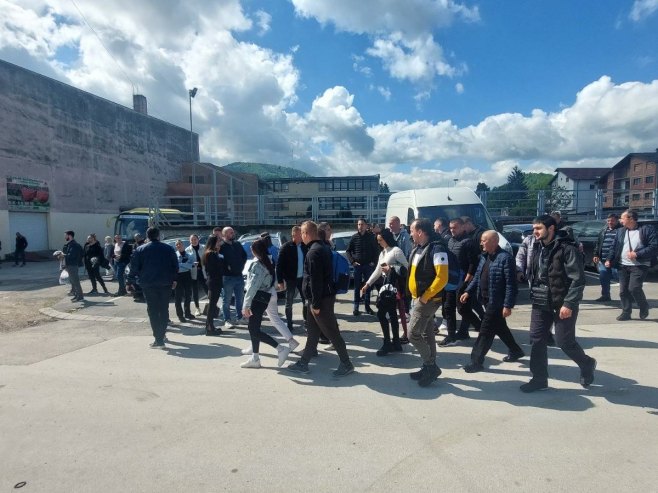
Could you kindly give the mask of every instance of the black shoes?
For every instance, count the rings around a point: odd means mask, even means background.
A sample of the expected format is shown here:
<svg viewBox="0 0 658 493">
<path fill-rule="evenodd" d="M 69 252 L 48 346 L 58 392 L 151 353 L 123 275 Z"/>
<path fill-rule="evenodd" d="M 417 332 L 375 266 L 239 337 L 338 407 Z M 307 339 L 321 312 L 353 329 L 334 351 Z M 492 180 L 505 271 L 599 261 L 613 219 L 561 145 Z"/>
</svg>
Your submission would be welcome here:
<svg viewBox="0 0 658 493">
<path fill-rule="evenodd" d="M 206 328 L 205 333 L 206 336 L 211 336 L 215 337 L 220 336 L 223 332 L 221 329 L 212 327 L 213 328 Z"/>
<path fill-rule="evenodd" d="M 359 310 L 355 309 L 354 311 L 353 309 L 353 316 L 359 316 L 360 314 Z"/>
<path fill-rule="evenodd" d="M 366 307 L 365 308 L 365 312 L 370 315 L 375 315 L 375 312 L 368 306 Z"/>
<path fill-rule="evenodd" d="M 197 318 L 193 315 L 194 314 L 189 313 L 186 313 L 184 316 L 184 318 L 192 320 Z"/>
<path fill-rule="evenodd" d="M 400 343 L 403 344 L 408 344 L 409 342 L 409 341 L 408 337 L 404 336 L 401 336 L 400 339 Z"/>
<path fill-rule="evenodd" d="M 75 302 L 77 302 L 84 301 L 84 297 L 75 297 L 70 301 Z"/>
<path fill-rule="evenodd" d="M 421 368 L 421 369 L 415 372 L 410 373 L 410 378 L 415 381 L 419 381 L 423 373 L 424 369 L 424 367 Z"/>
<path fill-rule="evenodd" d="M 584 370 L 581 370 L 581 375 L 580 382 L 583 387 L 587 388 L 593 383 L 594 379 L 594 371 L 597 365 L 597 361 L 593 358 L 590 358 L 590 364 L 588 368 Z"/>
<path fill-rule="evenodd" d="M 182 316 L 178 316 L 178 319 L 180 323 L 186 323 L 186 319 Z"/>
<path fill-rule="evenodd" d="M 464 371 L 467 373 L 476 373 L 484 370 L 484 366 L 481 364 L 471 362 L 464 367 Z"/>
<path fill-rule="evenodd" d="M 376 353 L 377 356 L 385 356 L 389 354 L 389 353 L 393 351 L 393 346 L 390 341 L 385 341 L 382 346 Z"/>
<path fill-rule="evenodd" d="M 392 344 L 392 351 L 395 352 L 403 352 L 403 348 L 400 340 L 394 340 Z"/>
<path fill-rule="evenodd" d="M 611 297 L 609 296 L 602 296 L 595 300 L 595 302 L 607 302 L 611 301 Z"/>
<path fill-rule="evenodd" d="M 93 289 L 87 293 L 85 294 L 89 295 L 98 294 L 98 293 L 97 289 Z"/>
<path fill-rule="evenodd" d="M 445 347 L 457 345 L 457 339 L 455 336 L 447 335 L 439 344 L 440 347 Z"/>
<path fill-rule="evenodd" d="M 531 393 L 537 391 L 544 391 L 548 390 L 548 386 L 547 382 L 542 382 L 537 380 L 533 378 L 527 383 L 520 386 L 520 390 L 525 393 Z"/>
<path fill-rule="evenodd" d="M 631 318 L 630 314 L 623 312 L 618 316 L 617 315 L 616 320 L 619 321 L 626 321 L 631 319 Z M 648 316 L 648 312 L 647 310 L 647 314 Z"/>
<path fill-rule="evenodd" d="M 418 385 L 422 387 L 427 387 L 436 380 L 441 373 L 440 369 L 435 363 L 431 365 L 423 365 L 421 372 L 420 378 L 418 380 Z"/>
<path fill-rule="evenodd" d="M 506 356 L 503 358 L 503 362 L 515 362 L 519 360 L 525 356 L 525 352 L 521 351 L 517 353 L 510 353 Z"/>
<path fill-rule="evenodd" d="M 469 334 L 468 331 L 466 331 L 462 332 L 458 331 L 455 336 L 456 340 L 459 341 L 472 339 L 471 338 Z"/>
<path fill-rule="evenodd" d="M 645 309 L 641 309 L 639 315 L 640 319 L 644 320 L 648 317 L 649 313 L 649 309 L 647 308 Z"/>
<path fill-rule="evenodd" d="M 549 334 L 547 340 L 547 346 L 551 347 L 555 347 L 557 346 L 553 334 L 549 332 Z"/>
</svg>

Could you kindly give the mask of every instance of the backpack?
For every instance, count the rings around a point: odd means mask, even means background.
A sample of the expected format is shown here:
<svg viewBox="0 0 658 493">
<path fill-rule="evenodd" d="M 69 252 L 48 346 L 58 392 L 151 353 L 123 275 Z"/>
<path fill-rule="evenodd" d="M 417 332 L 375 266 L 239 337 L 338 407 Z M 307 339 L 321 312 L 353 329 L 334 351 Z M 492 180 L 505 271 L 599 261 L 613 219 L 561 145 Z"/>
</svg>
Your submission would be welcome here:
<svg viewBox="0 0 658 493">
<path fill-rule="evenodd" d="M 349 291 L 350 275 L 350 265 L 346 258 L 336 251 L 332 251 L 332 269 L 335 293 L 338 294 L 344 294 Z"/>
<path fill-rule="evenodd" d="M 375 306 L 380 310 L 389 311 L 387 310 L 394 309 L 397 305 L 397 298 L 398 288 L 397 288 L 399 277 L 393 269 L 389 273 L 389 274 L 383 277 L 383 285 L 379 288 Z"/>
</svg>

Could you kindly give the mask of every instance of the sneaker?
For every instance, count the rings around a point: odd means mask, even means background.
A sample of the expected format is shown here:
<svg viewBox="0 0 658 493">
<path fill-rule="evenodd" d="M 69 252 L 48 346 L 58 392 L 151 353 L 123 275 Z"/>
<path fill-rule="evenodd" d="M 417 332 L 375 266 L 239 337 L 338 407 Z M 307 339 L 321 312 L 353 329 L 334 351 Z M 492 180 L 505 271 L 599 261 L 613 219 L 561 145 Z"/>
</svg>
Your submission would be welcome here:
<svg viewBox="0 0 658 493">
<path fill-rule="evenodd" d="M 291 348 L 287 346 L 281 344 L 277 346 L 278 356 L 278 367 L 282 367 L 291 351 Z"/>
<path fill-rule="evenodd" d="M 351 362 L 345 363 L 341 362 L 338 368 L 334 371 L 333 372 L 333 376 L 338 377 L 342 377 L 350 374 L 354 372 L 354 367 L 352 363 Z"/>
<path fill-rule="evenodd" d="M 611 301 L 611 297 L 609 296 L 601 296 L 594 301 L 597 302 L 607 302 Z"/>
<path fill-rule="evenodd" d="M 365 312 L 370 315 L 375 315 L 375 312 L 368 306 L 369 307 L 365 307 Z"/>
<path fill-rule="evenodd" d="M 291 364 L 286 367 L 285 369 L 292 372 L 306 374 L 310 372 L 308 365 L 308 364 L 301 362 L 303 361 L 298 361 L 296 362 Z"/>
<path fill-rule="evenodd" d="M 441 373 L 440 368 L 435 364 L 430 365 L 424 365 L 422 372 L 418 381 L 418 385 L 422 387 L 426 387 L 436 380 Z"/>
<path fill-rule="evenodd" d="M 241 364 L 241 368 L 249 368 L 256 369 L 261 368 L 261 364 L 260 359 L 255 359 L 252 355 L 252 358 L 250 358 L 246 361 Z"/>
<path fill-rule="evenodd" d="M 150 348 L 155 349 L 166 349 L 166 347 L 164 343 L 159 343 L 154 341 L 154 342 L 149 345 Z"/>
<path fill-rule="evenodd" d="M 333 344 L 331 344 L 327 345 L 324 349 L 324 350 L 329 351 L 335 351 L 335 348 Z"/>
<path fill-rule="evenodd" d="M 647 308 L 645 309 L 641 309 L 639 313 L 639 316 L 641 320 L 645 320 L 649 315 L 649 309 Z"/>
<path fill-rule="evenodd" d="M 188 313 L 183 316 L 187 319 L 192 319 L 190 320 L 196 319 L 196 316 L 195 316 L 190 313 Z"/>
<path fill-rule="evenodd" d="M 581 374 L 580 381 L 581 384 L 584 388 L 588 388 L 594 380 L 594 371 L 597 365 L 597 361 L 593 358 L 590 358 L 591 361 L 589 367 L 585 370 L 581 370 Z"/>
<path fill-rule="evenodd" d="M 223 328 L 226 329 L 232 329 L 234 328 L 234 324 L 229 320 L 227 320 L 224 324 Z"/>
<path fill-rule="evenodd" d="M 194 313 L 194 314 L 196 317 L 200 317 L 202 314 L 202 313 L 199 308 L 200 307 L 197 307 Z"/>
<path fill-rule="evenodd" d="M 533 378 L 529 382 L 524 384 L 520 386 L 520 390 L 525 393 L 531 393 L 537 391 L 544 391 L 548 390 L 548 386 L 547 382 L 541 382 Z"/>
<path fill-rule="evenodd" d="M 506 356 L 503 358 L 503 362 L 515 362 L 524 357 L 525 357 L 525 352 L 521 351 L 517 353 L 510 353 Z"/>
<path fill-rule="evenodd" d="M 444 322 L 443 321 L 439 327 L 439 330 L 443 330 L 443 331 L 447 330 L 447 324 Z"/>
<path fill-rule="evenodd" d="M 400 343 L 403 344 L 408 344 L 409 342 L 409 341 L 408 337 L 404 336 L 401 336 L 400 339 Z"/>
<path fill-rule="evenodd" d="M 246 349 L 241 350 L 241 354 L 244 355 L 251 355 L 253 354 L 253 350 L 250 346 L 249 348 L 244 348 Z"/>
<path fill-rule="evenodd" d="M 359 310 L 353 310 L 353 316 L 359 316 L 360 314 Z"/>
<path fill-rule="evenodd" d="M 458 341 L 466 340 L 470 340 L 471 338 L 468 332 L 467 331 L 462 333 L 458 332 L 455 336 L 455 337 L 457 340 Z"/>
<path fill-rule="evenodd" d="M 616 320 L 619 321 L 626 321 L 631 319 L 631 318 L 630 314 L 623 312 L 618 316 L 617 315 Z"/>
<path fill-rule="evenodd" d="M 328 345 L 330 344 L 330 340 L 324 337 L 320 337 L 318 343 L 324 345 Z"/>
<path fill-rule="evenodd" d="M 393 347 L 392 351 L 395 352 L 403 352 L 403 348 L 400 340 L 396 340 L 398 341 L 393 341 L 392 345 Z"/>
<path fill-rule="evenodd" d="M 476 373 L 484 370 L 484 368 L 482 364 L 474 363 L 469 363 L 463 368 L 466 373 Z"/>
<path fill-rule="evenodd" d="M 389 354 L 389 353 L 393 351 L 393 346 L 390 341 L 385 341 L 382 346 L 376 353 L 377 356 L 385 356 Z"/>
<path fill-rule="evenodd" d="M 291 338 L 288 342 L 289 348 L 290 346 L 290 351 L 293 352 L 299 347 L 300 343 L 293 338 Z"/>
<path fill-rule="evenodd" d="M 421 380 L 420 379 L 424 371 L 424 367 L 419 370 L 415 372 L 410 373 L 410 378 L 415 381 Z"/>
<path fill-rule="evenodd" d="M 445 347 L 457 345 L 457 340 L 455 336 L 447 335 L 439 344 L 440 347 Z"/>
</svg>

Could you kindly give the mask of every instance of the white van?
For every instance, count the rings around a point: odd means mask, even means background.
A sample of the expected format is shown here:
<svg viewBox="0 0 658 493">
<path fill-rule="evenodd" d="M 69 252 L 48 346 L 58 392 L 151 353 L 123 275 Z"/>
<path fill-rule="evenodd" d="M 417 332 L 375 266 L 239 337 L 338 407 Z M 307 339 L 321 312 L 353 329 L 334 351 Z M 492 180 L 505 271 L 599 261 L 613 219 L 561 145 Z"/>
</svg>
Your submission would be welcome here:
<svg viewBox="0 0 658 493">
<path fill-rule="evenodd" d="M 451 219 L 462 216 L 468 216 L 477 224 L 481 226 L 486 230 L 497 230 L 496 226 L 488 212 L 475 192 L 467 188 L 461 187 L 452 188 L 433 188 L 409 190 L 393 193 L 389 198 L 387 209 L 387 219 L 395 215 L 408 227 L 416 218 L 425 218 L 433 221 L 440 217 Z M 500 234 L 500 246 L 511 254 L 512 248 L 509 242 Z"/>
</svg>

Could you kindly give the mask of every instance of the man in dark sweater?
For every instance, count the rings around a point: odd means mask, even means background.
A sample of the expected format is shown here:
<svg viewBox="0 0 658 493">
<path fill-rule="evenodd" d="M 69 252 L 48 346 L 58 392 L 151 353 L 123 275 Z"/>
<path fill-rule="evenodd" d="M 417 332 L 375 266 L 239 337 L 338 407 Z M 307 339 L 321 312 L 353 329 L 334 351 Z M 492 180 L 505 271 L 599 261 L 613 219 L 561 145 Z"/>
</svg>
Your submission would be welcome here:
<svg viewBox="0 0 658 493">
<path fill-rule="evenodd" d="M 357 223 L 357 233 L 352 236 L 346 250 L 347 258 L 354 268 L 354 292 L 353 313 L 354 317 L 360 315 L 359 308 L 361 300 L 360 287 L 363 286 L 373 273 L 379 254 L 379 249 L 374 234 L 367 230 L 367 222 L 363 219 L 359 219 Z M 364 300 L 364 306 L 365 312 L 372 315 L 374 312 L 370 307 L 370 287 L 365 291 Z"/>
<path fill-rule="evenodd" d="M 339 367 L 333 372 L 334 376 L 341 377 L 351 373 L 355 370 L 347 352 L 345 343 L 339 331 L 334 311 L 334 307 L 336 296 L 333 280 L 333 268 L 332 253 L 328 245 L 318 238 L 318 225 L 311 221 L 305 221 L 301 227 L 302 240 L 308 248 L 304 263 L 302 287 L 308 307 L 308 338 L 301 359 L 286 368 L 290 371 L 300 373 L 309 373 L 308 364 L 312 356 L 317 353 L 317 346 L 321 332 L 328 338 L 335 349 L 340 359 Z"/>
<path fill-rule="evenodd" d="M 236 323 L 246 323 L 245 319 L 241 318 L 244 296 L 244 289 L 245 285 L 242 272 L 247 261 L 247 255 L 241 243 L 235 239 L 235 232 L 232 227 L 225 227 L 222 232 L 224 240 L 219 252 L 224 258 L 223 293 L 223 302 L 222 306 L 225 323 L 226 328 L 230 328 L 232 324 L 230 316 L 230 305 L 231 297 L 235 296 Z"/>
<path fill-rule="evenodd" d="M 149 242 L 137 248 L 132 256 L 130 264 L 130 272 L 127 285 L 131 290 L 135 276 L 139 277 L 139 281 L 145 297 L 149 319 L 155 341 L 149 347 L 165 349 L 165 337 L 169 314 L 168 309 L 171 292 L 176 286 L 176 278 L 178 270 L 178 263 L 176 254 L 173 248 L 159 241 L 159 230 L 155 228 L 148 228 L 147 235 Z"/>
<path fill-rule="evenodd" d="M 606 226 L 601 231 L 594 251 L 593 262 L 597 265 L 599 273 L 599 280 L 601 287 L 601 296 L 595 301 L 600 302 L 611 301 L 610 290 L 611 279 L 618 280 L 618 271 L 616 266 L 605 267 L 605 259 L 611 257 L 612 252 L 611 250 L 617 234 L 617 230 L 621 227 L 616 214 L 612 213 L 607 216 Z"/>
<path fill-rule="evenodd" d="M 292 308 L 296 292 L 300 293 L 303 306 L 302 311 L 304 321 L 307 321 L 307 309 L 302 287 L 304 258 L 306 254 L 306 245 L 303 243 L 301 235 L 301 227 L 295 225 L 291 231 L 292 240 L 286 243 L 281 247 L 276 266 L 276 273 L 279 291 L 285 289 L 286 295 L 285 313 L 288 329 L 293 331 L 292 314 Z"/>
<path fill-rule="evenodd" d="M 82 290 L 79 277 L 79 267 L 83 265 L 83 249 L 81 245 L 74 240 L 75 233 L 69 230 L 65 232 L 65 239 L 66 243 L 63 247 L 62 250 L 65 263 L 65 270 L 67 271 L 71 285 L 73 296 L 72 302 L 84 301 L 83 291 Z"/>
</svg>

